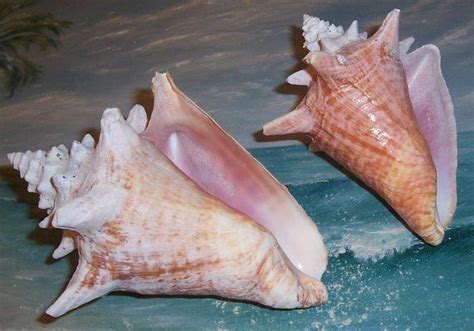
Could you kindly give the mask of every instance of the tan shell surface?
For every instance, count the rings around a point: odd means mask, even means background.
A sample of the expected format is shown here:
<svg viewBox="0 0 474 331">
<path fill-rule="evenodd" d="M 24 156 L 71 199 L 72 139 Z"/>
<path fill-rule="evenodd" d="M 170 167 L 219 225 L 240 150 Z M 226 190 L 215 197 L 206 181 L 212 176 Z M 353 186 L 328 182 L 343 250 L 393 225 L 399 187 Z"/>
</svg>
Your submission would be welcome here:
<svg viewBox="0 0 474 331">
<path fill-rule="evenodd" d="M 84 160 L 71 188 L 71 200 L 53 213 L 52 220 L 53 226 L 78 232 L 76 242 L 80 257 L 79 265 L 65 292 L 46 312 L 53 316 L 58 316 L 89 301 L 115 290 L 131 291 L 143 294 L 202 295 L 212 295 L 256 302 L 277 308 L 292 308 L 318 305 L 326 301 L 327 293 L 322 283 L 301 273 L 290 263 L 272 235 L 260 225 L 243 214 L 227 206 L 201 189 L 178 169 L 149 142 L 144 140 L 127 125 L 117 110 L 112 109 L 104 112 L 101 137 L 97 147 L 90 157 Z"/>
<path fill-rule="evenodd" d="M 361 180 L 384 199 L 404 221 L 409 228 L 429 244 L 437 245 L 443 240 L 444 228 L 439 223 L 436 201 L 437 189 L 437 174 L 428 145 L 417 123 L 410 98 L 404 69 L 399 57 L 398 24 L 400 11 L 394 10 L 387 17 L 378 31 L 370 38 L 349 43 L 338 50 L 336 55 L 325 52 L 313 52 L 308 54 L 306 61 L 316 69 L 316 76 L 310 81 L 308 93 L 296 110 L 287 115 L 264 126 L 265 134 L 280 134 L 296 132 L 305 132 L 312 138 L 312 147 L 327 154 L 338 163 Z"/>
</svg>

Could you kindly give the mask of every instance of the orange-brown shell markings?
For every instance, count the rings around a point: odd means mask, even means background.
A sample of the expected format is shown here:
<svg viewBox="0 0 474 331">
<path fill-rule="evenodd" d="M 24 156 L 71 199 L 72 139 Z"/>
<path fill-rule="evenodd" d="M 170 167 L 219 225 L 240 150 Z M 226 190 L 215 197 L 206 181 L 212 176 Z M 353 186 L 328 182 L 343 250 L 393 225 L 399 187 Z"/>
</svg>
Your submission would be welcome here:
<svg viewBox="0 0 474 331">
<path fill-rule="evenodd" d="M 412 230 L 422 237 L 427 243 L 436 244 L 442 241 L 444 233 L 437 225 L 436 198 L 436 172 L 427 143 L 417 125 L 409 96 L 404 70 L 398 55 L 398 25 L 389 19 L 376 34 L 368 40 L 342 49 L 339 58 L 316 53 L 307 60 L 318 70 L 319 78 L 315 83 L 317 91 L 312 88 L 305 104 L 316 117 L 321 119 L 312 130 L 311 134 L 316 144 L 338 162 L 343 165 L 383 197 L 400 215 Z"/>
<path fill-rule="evenodd" d="M 436 225 L 436 173 L 427 144 L 416 124 L 401 63 L 396 54 L 386 48 L 391 45 L 377 44 L 375 39 L 370 39 L 353 51 L 349 48 L 342 54 L 346 62 L 340 65 L 334 57 L 315 56 L 309 60 L 318 69 L 319 77 L 310 89 L 305 105 L 319 120 L 311 132 L 315 144 L 344 166 L 377 192 L 394 208 L 413 230 L 429 243 L 436 244 L 442 240 L 444 234 Z"/>
<path fill-rule="evenodd" d="M 76 242 L 80 257 L 79 266 L 64 293 L 46 312 L 53 316 L 59 316 L 72 309 L 112 291 L 130 291 L 143 294 L 196 295 L 211 295 L 256 302 L 276 308 L 299 308 L 323 304 L 327 299 L 327 292 L 320 280 L 308 277 L 294 267 L 281 249 L 273 235 L 258 223 L 205 192 L 178 169 L 150 143 L 134 133 L 127 125 L 116 109 L 104 112 L 101 138 L 86 167 L 92 166 L 94 171 L 80 171 L 78 182 L 91 184 L 82 186 L 78 196 L 56 211 L 52 225 L 77 231 Z M 133 185 L 129 184 L 133 176 Z"/>
<path fill-rule="evenodd" d="M 129 174 L 135 174 L 137 183 L 142 183 L 131 188 L 129 196 L 124 202 L 121 217 L 129 221 L 127 226 L 124 220 L 115 219 L 103 225 L 101 232 L 106 235 L 98 246 L 107 245 L 100 248 L 95 246 L 101 253 L 96 255 L 97 262 L 107 256 L 107 252 L 114 252 L 107 264 L 111 279 L 119 281 L 119 290 L 135 290 L 138 282 L 142 293 L 183 294 L 206 295 L 210 293 L 220 296 L 260 302 L 273 306 L 286 305 L 284 301 L 280 303 L 272 301 L 276 297 L 272 293 L 275 289 L 287 293 L 307 292 L 306 288 L 297 290 L 291 288 L 300 286 L 292 268 L 271 234 L 258 224 L 244 215 L 228 207 L 209 195 L 198 193 L 195 184 L 176 176 L 174 166 L 157 158 L 156 153 L 142 153 L 140 157 L 130 157 L 133 161 L 121 166 L 122 171 L 114 173 L 118 183 L 126 183 Z M 308 277 L 310 281 L 306 280 L 305 285 L 312 287 L 307 299 L 302 297 L 301 307 L 304 307 L 324 302 L 327 296 L 324 286 L 317 280 Z M 132 207 L 137 205 L 132 201 L 143 199 L 147 195 L 147 201 L 166 201 L 166 209 L 155 208 L 153 218 L 149 219 L 141 215 L 149 215 L 145 210 L 158 205 L 144 203 L 139 212 Z M 128 228 L 141 230 L 139 236 L 128 235 L 126 239 L 121 233 Z M 166 190 L 173 183 L 188 193 Z M 196 190 L 190 194 L 186 186 L 192 185 Z M 156 167 L 150 167 L 149 164 L 156 164 Z M 282 291 L 282 286 L 289 287 Z M 142 254 L 150 251 L 150 255 Z"/>
<path fill-rule="evenodd" d="M 413 230 L 430 243 L 438 243 L 442 238 L 434 222 L 436 218 L 436 174 L 429 151 L 422 136 L 410 134 L 404 124 L 391 110 L 397 107 L 409 109 L 410 105 L 401 98 L 390 103 L 381 102 L 376 95 L 384 92 L 368 79 L 355 81 L 348 84 L 351 78 L 346 79 L 344 91 L 327 88 L 327 83 L 320 79 L 317 101 L 308 96 L 306 106 L 320 118 L 310 134 L 316 145 L 358 177 L 383 197 L 394 208 Z M 317 103 L 333 99 L 338 100 L 331 106 L 328 102 L 324 108 L 319 108 Z M 367 88 L 371 90 L 371 98 L 363 90 Z"/>
<path fill-rule="evenodd" d="M 277 120 L 264 126 L 264 130 L 271 134 L 298 130 L 307 133 L 311 138 L 315 149 L 323 151 L 370 187 L 385 199 L 404 220 L 410 229 L 416 233 L 428 243 L 435 245 L 442 241 L 444 234 L 443 228 L 437 224 L 438 218 L 436 206 L 436 172 L 427 142 L 417 125 L 409 95 L 405 73 L 398 54 L 398 12 L 394 11 L 387 18 L 377 33 L 369 39 L 349 44 L 341 49 L 334 55 L 322 52 L 309 53 L 306 59 L 317 71 L 317 78 L 310 83 L 308 94 L 292 115 L 287 115 L 285 120 Z M 302 125 L 303 121 L 310 122 L 312 126 Z"/>
</svg>

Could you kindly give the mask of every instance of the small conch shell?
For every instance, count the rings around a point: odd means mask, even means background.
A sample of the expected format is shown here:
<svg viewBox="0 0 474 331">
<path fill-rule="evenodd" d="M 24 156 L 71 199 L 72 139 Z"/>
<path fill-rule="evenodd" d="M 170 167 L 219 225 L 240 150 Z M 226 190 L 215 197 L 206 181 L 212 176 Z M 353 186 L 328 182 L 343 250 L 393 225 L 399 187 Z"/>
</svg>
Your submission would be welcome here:
<svg viewBox="0 0 474 331">
<path fill-rule="evenodd" d="M 457 165 L 456 132 L 452 102 L 441 72 L 439 50 L 433 45 L 426 45 L 407 55 L 408 49 L 415 39 L 411 38 L 398 42 L 399 10 L 393 10 L 388 15 L 377 32 L 370 38 L 358 33 L 356 20 L 346 32 L 326 22 L 305 16 L 304 33 L 310 36 L 305 45 L 312 51 L 304 59 L 312 66 L 308 69 L 296 72 L 287 79 L 289 83 L 310 86 L 307 95 L 294 111 L 265 125 L 263 129 L 265 135 L 276 135 L 300 132 L 308 134 L 312 141 L 311 148 L 324 152 L 359 178 L 387 201 L 406 223 L 408 227 L 429 244 L 436 245 L 442 241 L 445 229 L 452 220 L 456 204 L 456 169 Z"/>
<path fill-rule="evenodd" d="M 126 121 L 118 109 L 106 109 L 101 120 L 101 133 L 97 146 L 90 136 L 74 143 L 70 152 L 62 146 L 53 149 L 48 153 L 41 152 L 13 153 L 8 156 L 22 177 L 28 176 L 31 189 L 37 191 L 42 182 L 49 182 L 40 193 L 50 214 L 42 223 L 65 230 L 63 243 L 54 253 L 61 257 L 76 247 L 79 253 L 78 266 L 66 289 L 47 311 L 49 315 L 57 317 L 79 306 L 113 291 L 129 291 L 143 294 L 210 295 L 255 302 L 276 308 L 298 308 L 318 305 L 327 301 L 327 292 L 320 279 L 327 266 L 327 252 L 315 225 L 284 187 L 280 184 L 254 159 L 201 110 L 176 88 L 168 74 L 157 74 L 154 79 L 155 109 L 149 124 L 143 106 L 134 106 Z M 211 168 L 214 178 L 205 177 Z M 296 241 L 294 237 L 311 241 Z M 244 194 L 253 194 L 252 200 Z M 234 164 L 234 157 L 241 160 Z M 219 136 L 221 141 L 211 140 Z"/>
</svg>

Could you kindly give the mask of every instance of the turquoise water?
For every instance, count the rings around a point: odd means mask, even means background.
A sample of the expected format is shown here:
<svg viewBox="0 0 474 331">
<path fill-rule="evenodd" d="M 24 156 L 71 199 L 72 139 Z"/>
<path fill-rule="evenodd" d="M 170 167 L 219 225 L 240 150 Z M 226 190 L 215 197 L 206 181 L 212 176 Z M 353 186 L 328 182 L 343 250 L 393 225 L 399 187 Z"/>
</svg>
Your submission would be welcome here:
<svg viewBox="0 0 474 331">
<path fill-rule="evenodd" d="M 329 291 L 329 302 L 325 306 L 303 310 L 280 311 L 268 309 L 245 303 L 233 302 L 211 298 L 178 298 L 142 297 L 130 294 L 114 294 L 107 296 L 53 321 L 41 314 L 62 290 L 76 263 L 76 255 L 56 261 L 48 257 L 59 240 L 60 232 L 40 229 L 35 225 L 44 214 L 35 208 L 36 196 L 26 193 L 26 186 L 10 168 L 0 168 L 0 288 L 0 328 L 38 328 L 46 326 L 53 328 L 135 329 L 148 328 L 182 329 L 182 328 L 287 330 L 316 329 L 385 329 L 437 330 L 474 329 L 474 251 L 474 133 L 460 133 L 459 138 L 458 202 L 455 218 L 444 242 L 439 247 L 431 247 L 423 244 L 404 228 L 394 215 L 374 196 L 323 159 L 314 155 L 302 146 L 257 149 L 251 151 L 277 178 L 287 185 L 292 193 L 318 225 L 330 252 L 329 269 L 322 278 Z"/>
</svg>

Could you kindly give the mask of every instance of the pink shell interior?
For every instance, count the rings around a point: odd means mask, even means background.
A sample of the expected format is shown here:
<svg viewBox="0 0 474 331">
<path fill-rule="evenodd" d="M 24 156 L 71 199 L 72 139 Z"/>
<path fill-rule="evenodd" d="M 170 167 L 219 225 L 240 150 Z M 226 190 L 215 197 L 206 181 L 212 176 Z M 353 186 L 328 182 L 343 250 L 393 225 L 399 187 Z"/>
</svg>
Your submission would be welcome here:
<svg viewBox="0 0 474 331">
<path fill-rule="evenodd" d="M 456 126 L 452 101 L 441 71 L 441 60 L 440 53 L 437 47 L 433 45 L 425 45 L 408 54 L 401 54 L 401 58 L 405 71 L 411 100 L 418 124 L 429 146 L 431 154 L 437 173 L 437 204 L 439 220 L 443 227 L 447 227 L 454 214 L 457 199 L 456 186 L 457 153 L 456 132 Z"/>
<path fill-rule="evenodd" d="M 181 170 L 204 190 L 261 224 L 272 233 L 285 253 L 296 268 L 310 276 L 319 279 L 326 269 L 327 261 L 327 252 L 322 238 L 313 222 L 284 186 L 277 181 L 272 175 L 210 117 L 176 87 L 168 74 L 157 74 L 153 80 L 153 89 L 155 93 L 154 109 L 144 136 L 149 140 Z"/>
</svg>

